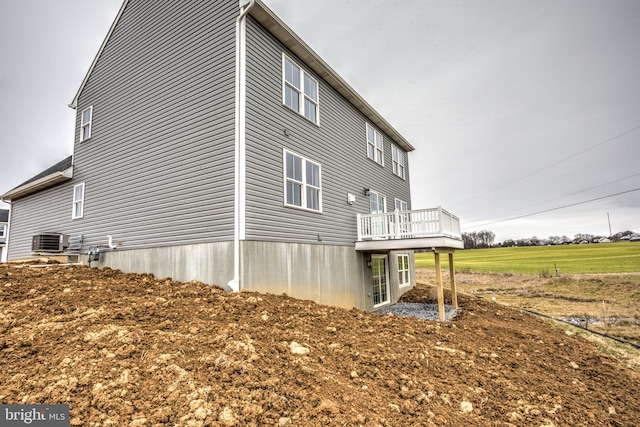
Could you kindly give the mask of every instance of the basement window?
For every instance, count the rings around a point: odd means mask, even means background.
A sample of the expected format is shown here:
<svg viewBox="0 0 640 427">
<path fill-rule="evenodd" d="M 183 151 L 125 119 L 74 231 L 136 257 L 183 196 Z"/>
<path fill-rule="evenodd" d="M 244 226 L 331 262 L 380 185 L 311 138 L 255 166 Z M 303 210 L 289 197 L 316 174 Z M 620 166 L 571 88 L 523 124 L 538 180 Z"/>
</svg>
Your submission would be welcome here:
<svg viewBox="0 0 640 427">
<path fill-rule="evenodd" d="M 400 287 L 408 286 L 411 284 L 410 277 L 409 262 L 409 258 L 408 254 L 399 254 L 397 258 L 398 274 L 398 283 Z"/>
</svg>

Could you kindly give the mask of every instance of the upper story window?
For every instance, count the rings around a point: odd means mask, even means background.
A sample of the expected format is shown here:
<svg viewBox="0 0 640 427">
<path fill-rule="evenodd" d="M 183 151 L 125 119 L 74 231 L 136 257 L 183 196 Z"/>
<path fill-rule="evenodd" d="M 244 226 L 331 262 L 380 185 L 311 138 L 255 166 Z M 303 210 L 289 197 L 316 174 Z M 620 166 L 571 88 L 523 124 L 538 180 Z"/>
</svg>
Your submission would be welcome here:
<svg viewBox="0 0 640 427">
<path fill-rule="evenodd" d="M 322 206 L 321 171 L 320 164 L 284 150 L 284 167 L 285 171 L 284 188 L 285 197 L 284 198 L 285 206 L 297 207 L 314 211 L 321 212 Z"/>
<path fill-rule="evenodd" d="M 283 54 L 283 103 L 288 107 L 302 115 L 314 123 L 318 124 L 319 111 L 318 82 L 299 66 L 289 58 Z"/>
<path fill-rule="evenodd" d="M 395 201 L 395 209 L 401 211 L 406 211 L 408 210 L 408 206 L 407 202 L 404 201 L 396 198 Z"/>
<path fill-rule="evenodd" d="M 84 194 L 85 184 L 81 183 L 74 186 L 73 193 L 73 204 L 72 219 L 77 219 L 83 217 L 84 198 Z"/>
<path fill-rule="evenodd" d="M 80 143 L 91 138 L 92 122 L 92 106 L 91 106 L 81 111 L 80 135 Z"/>
<path fill-rule="evenodd" d="M 377 131 L 371 126 L 367 122 L 366 127 L 367 151 L 367 156 L 379 164 L 384 166 L 383 149 L 383 139 L 382 134 Z"/>
<path fill-rule="evenodd" d="M 392 145 L 392 151 L 393 173 L 396 175 L 404 179 L 405 177 L 405 155 L 403 151 L 398 148 L 394 145 Z"/>
<path fill-rule="evenodd" d="M 0 224 L 0 238 L 5 238 L 6 236 L 6 224 Z"/>
<path fill-rule="evenodd" d="M 370 213 L 375 214 L 382 213 L 386 213 L 386 197 L 383 195 L 374 191 L 370 191 L 369 195 L 370 201 Z"/>
</svg>

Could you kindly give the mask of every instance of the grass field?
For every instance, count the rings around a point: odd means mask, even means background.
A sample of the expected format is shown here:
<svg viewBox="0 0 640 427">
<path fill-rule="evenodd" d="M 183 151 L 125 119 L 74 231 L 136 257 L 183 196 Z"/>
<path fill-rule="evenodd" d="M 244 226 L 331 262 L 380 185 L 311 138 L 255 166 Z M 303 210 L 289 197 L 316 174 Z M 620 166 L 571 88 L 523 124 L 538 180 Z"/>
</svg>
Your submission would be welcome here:
<svg viewBox="0 0 640 427">
<path fill-rule="evenodd" d="M 620 273 L 640 272 L 640 242 L 617 242 L 611 243 L 576 245 L 542 246 L 464 250 L 456 251 L 454 258 L 456 271 L 554 275 L 557 267 L 561 273 L 575 274 Z M 434 256 L 430 253 L 420 253 L 416 255 L 416 267 L 423 268 L 434 268 Z M 441 257 L 444 261 L 443 268 L 447 268 L 447 257 Z"/>
<path fill-rule="evenodd" d="M 640 242 L 618 242 L 602 244 L 500 248 L 456 251 L 454 259 L 458 289 L 462 292 L 483 297 L 499 303 L 534 311 L 561 319 L 576 320 L 594 330 L 640 345 Z M 420 253 L 415 256 L 419 278 L 426 283 L 433 283 L 435 277 L 433 253 Z M 448 283 L 448 256 L 442 258 L 445 287 Z M 632 357 L 633 364 L 639 364 L 640 354 L 636 351 Z M 613 348 L 608 344 L 602 344 L 608 352 Z M 561 274 L 556 278 L 556 267 Z"/>
</svg>

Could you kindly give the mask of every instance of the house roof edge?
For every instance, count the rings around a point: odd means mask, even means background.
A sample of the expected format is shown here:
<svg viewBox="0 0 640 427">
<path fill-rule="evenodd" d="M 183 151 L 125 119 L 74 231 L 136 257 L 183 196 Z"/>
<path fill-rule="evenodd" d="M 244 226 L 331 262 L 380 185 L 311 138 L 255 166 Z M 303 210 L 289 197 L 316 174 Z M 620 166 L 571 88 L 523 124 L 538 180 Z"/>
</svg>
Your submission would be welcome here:
<svg viewBox="0 0 640 427">
<path fill-rule="evenodd" d="M 70 108 L 75 109 L 77 108 L 77 102 L 80 95 L 87 83 L 91 74 L 96 65 L 114 30 L 121 17 L 124 10 L 128 4 L 129 0 L 124 0 L 110 28 L 92 62 L 83 80 L 72 101 L 69 105 Z"/>
<path fill-rule="evenodd" d="M 379 113 L 312 49 L 272 11 L 260 0 L 255 0 L 255 5 L 248 13 L 290 50 L 300 58 L 315 72 L 320 76 L 378 127 L 407 151 L 412 151 L 416 149 Z"/>
<path fill-rule="evenodd" d="M 16 198 L 31 194 L 35 192 L 52 186 L 61 182 L 67 181 L 71 179 L 73 175 L 73 166 L 71 166 L 64 171 L 56 172 L 24 185 L 16 188 L 0 196 L 1 200 L 10 202 Z"/>
<path fill-rule="evenodd" d="M 378 127 L 408 152 L 416 149 L 379 113 L 312 49 L 272 11 L 260 0 L 255 0 L 255 6 L 248 12 L 253 17 L 281 42 L 308 65 L 312 69 L 326 81 Z M 124 0 L 121 7 L 72 101 L 68 106 L 76 110 L 78 100 L 106 46 L 125 9 L 130 0 Z"/>
<path fill-rule="evenodd" d="M 65 181 L 72 179 L 73 175 L 73 156 L 69 156 L 59 162 L 16 187 L 1 195 L 0 199 L 4 201 L 9 202 L 16 198 L 21 197 L 52 186 Z"/>
</svg>

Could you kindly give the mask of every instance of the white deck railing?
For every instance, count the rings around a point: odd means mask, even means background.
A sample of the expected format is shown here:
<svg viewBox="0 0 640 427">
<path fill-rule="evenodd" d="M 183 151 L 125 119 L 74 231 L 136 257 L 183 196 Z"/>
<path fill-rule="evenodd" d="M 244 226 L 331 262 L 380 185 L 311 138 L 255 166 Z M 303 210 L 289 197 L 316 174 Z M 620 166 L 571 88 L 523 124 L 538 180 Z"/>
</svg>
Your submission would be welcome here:
<svg viewBox="0 0 640 427">
<path fill-rule="evenodd" d="M 391 213 L 371 214 L 357 214 L 357 227 L 358 241 L 368 240 L 389 239 L 425 238 L 434 237 L 448 237 L 461 240 L 460 223 L 459 218 L 439 207 L 431 209 L 404 211 L 395 211 Z"/>
</svg>

